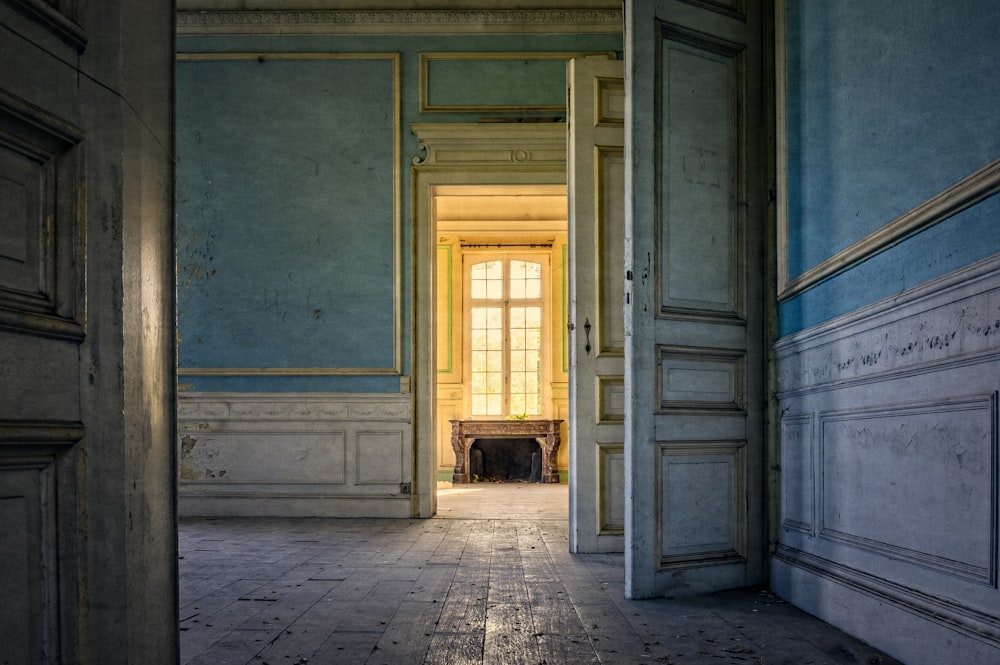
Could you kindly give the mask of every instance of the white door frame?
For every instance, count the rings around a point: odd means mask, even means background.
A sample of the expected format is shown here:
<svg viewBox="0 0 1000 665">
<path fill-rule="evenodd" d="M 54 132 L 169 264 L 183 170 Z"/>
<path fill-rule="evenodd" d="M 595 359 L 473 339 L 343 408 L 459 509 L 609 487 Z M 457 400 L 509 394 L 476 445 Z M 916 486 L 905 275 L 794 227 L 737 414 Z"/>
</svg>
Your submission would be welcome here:
<svg viewBox="0 0 1000 665">
<path fill-rule="evenodd" d="M 411 358 L 414 401 L 413 438 L 414 442 L 412 514 L 416 517 L 432 517 L 436 511 L 437 454 L 436 403 L 436 235 L 435 216 L 432 208 L 434 187 L 445 185 L 534 185 L 545 184 L 566 185 L 566 144 L 567 126 L 563 123 L 492 123 L 488 124 L 418 123 L 411 126 L 426 156 L 414 160 L 411 183 L 412 200 L 413 310 Z"/>
</svg>

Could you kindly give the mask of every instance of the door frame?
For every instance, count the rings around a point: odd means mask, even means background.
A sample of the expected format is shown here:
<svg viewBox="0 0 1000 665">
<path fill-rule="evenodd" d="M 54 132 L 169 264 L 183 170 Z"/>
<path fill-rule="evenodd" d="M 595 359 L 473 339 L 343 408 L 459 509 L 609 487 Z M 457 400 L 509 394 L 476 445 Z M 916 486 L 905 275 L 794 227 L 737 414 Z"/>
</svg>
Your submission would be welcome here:
<svg viewBox="0 0 1000 665">
<path fill-rule="evenodd" d="M 433 207 L 434 187 L 448 185 L 566 185 L 566 123 L 415 123 L 410 127 L 425 155 L 414 159 L 411 176 L 413 284 L 412 289 L 412 341 L 411 345 L 412 389 L 414 397 L 412 513 L 414 517 L 432 517 L 436 512 L 437 455 L 436 270 L 437 232 Z"/>
</svg>

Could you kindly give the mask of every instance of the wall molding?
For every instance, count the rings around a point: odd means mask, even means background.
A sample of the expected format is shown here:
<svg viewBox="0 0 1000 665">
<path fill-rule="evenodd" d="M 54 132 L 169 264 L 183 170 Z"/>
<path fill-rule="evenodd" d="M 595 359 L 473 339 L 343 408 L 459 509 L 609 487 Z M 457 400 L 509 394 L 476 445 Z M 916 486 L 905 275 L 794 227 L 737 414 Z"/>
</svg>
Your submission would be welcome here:
<svg viewBox="0 0 1000 665">
<path fill-rule="evenodd" d="M 185 393 L 178 398 L 178 431 L 179 507 L 181 515 L 295 515 L 371 517 L 412 517 L 411 466 L 412 419 L 411 395 L 405 394 L 329 393 Z"/>
<path fill-rule="evenodd" d="M 858 241 L 794 278 L 788 278 L 787 255 L 788 216 L 786 203 L 781 205 L 783 212 L 779 214 L 779 235 L 781 248 L 779 252 L 779 300 L 786 300 L 834 276 L 851 268 L 921 232 L 950 218 L 1000 192 L 1000 157 L 985 166 Z"/>
<path fill-rule="evenodd" d="M 528 10 L 377 10 L 363 11 L 341 10 L 317 11 L 178 11 L 177 16 L 177 35 L 221 35 L 376 34 L 560 34 L 597 34 L 620 33 L 624 27 L 622 10 Z"/>
<path fill-rule="evenodd" d="M 826 450 L 828 445 L 849 445 L 847 441 L 829 443 L 826 426 L 832 423 L 863 423 L 881 419 L 901 420 L 957 414 L 970 423 L 978 411 L 988 432 L 989 443 L 983 453 L 988 456 L 984 463 L 990 470 L 998 467 L 1000 439 L 997 427 L 997 400 L 994 392 L 973 395 L 941 398 L 925 401 L 882 404 L 820 412 L 818 420 L 818 441 L 812 444 L 819 468 L 820 492 L 818 535 L 822 538 L 839 542 L 861 550 L 916 564 L 933 571 L 993 588 L 997 586 L 998 564 L 1000 560 L 995 542 L 996 536 L 991 537 L 983 566 L 892 543 L 885 540 L 840 530 L 827 525 L 825 507 Z M 1000 494 L 994 474 L 984 492 L 989 497 L 987 522 L 976 526 L 988 529 L 1000 519 Z"/>
<path fill-rule="evenodd" d="M 878 607 L 880 627 L 903 626 L 932 658 L 948 653 L 938 646 L 948 639 L 955 653 L 978 653 L 984 643 L 994 649 L 1000 646 L 1000 616 L 994 611 L 1000 579 L 1000 382 L 1000 255 L 994 256 L 777 341 L 774 355 L 779 423 L 779 545 L 772 562 L 772 586 L 780 595 L 840 627 L 883 646 L 893 643 L 876 628 L 859 625 L 852 614 L 866 607 Z M 840 598 L 836 606 L 817 603 L 817 594 Z"/>
<path fill-rule="evenodd" d="M 443 166 L 459 169 L 494 166 L 506 167 L 529 166 L 542 166 L 566 171 L 566 123 L 413 123 L 412 132 L 418 137 L 419 149 L 425 156 L 413 156 L 412 163 L 416 167 Z M 559 184 L 565 184 L 564 176 Z"/>
<path fill-rule="evenodd" d="M 1000 356 L 1000 308 L 997 295 L 1000 290 L 1000 254 L 983 260 L 893 296 L 781 339 L 774 346 L 777 365 L 778 398 L 784 399 L 812 392 L 835 389 L 870 381 L 877 381 L 988 360 Z M 830 348 L 836 342 L 844 354 L 834 357 Z"/>
<path fill-rule="evenodd" d="M 432 209 L 435 189 L 442 186 L 461 185 L 566 185 L 566 123 L 416 123 L 410 126 L 423 155 L 414 155 L 411 179 L 412 212 L 413 284 L 413 334 L 411 350 L 414 382 L 414 487 L 419 515 L 429 517 L 434 510 L 432 489 L 437 483 L 439 426 L 436 399 L 437 356 L 431 352 L 437 333 L 436 295 L 432 278 L 436 270 L 438 236 Z"/>
<path fill-rule="evenodd" d="M 950 218 L 1000 192 L 1000 157 L 994 160 L 871 233 L 797 276 L 789 276 L 788 245 L 789 222 L 787 180 L 788 173 L 787 152 L 787 67 L 785 11 L 786 0 L 775 0 L 775 62 L 777 193 L 777 286 L 779 301 L 787 300 L 857 265 L 919 233 Z"/>
<path fill-rule="evenodd" d="M 464 62 L 503 61 L 523 63 L 532 62 L 561 61 L 565 63 L 574 58 L 603 57 L 614 59 L 615 52 L 483 52 L 420 52 L 419 57 L 419 88 L 418 101 L 420 114 L 441 113 L 503 113 L 508 114 L 545 112 L 555 114 L 565 114 L 566 105 L 564 100 L 557 104 L 543 105 L 438 104 L 431 103 L 431 88 L 433 84 L 431 69 L 434 62 L 451 63 Z"/>
<path fill-rule="evenodd" d="M 869 596 L 933 623 L 942 625 L 1000 649 L 1000 620 L 986 613 L 901 585 L 782 544 L 777 547 L 774 557 L 777 561 Z"/>
<path fill-rule="evenodd" d="M 81 53 L 87 48 L 87 34 L 77 22 L 77 13 L 76 3 L 69 4 L 62 10 L 43 0 L 11 0 L 10 4 L 34 20 L 55 36 Z"/>
<path fill-rule="evenodd" d="M 401 88 L 401 55 L 394 52 L 327 53 L 319 52 L 290 53 L 274 52 L 234 52 L 230 53 L 178 53 L 175 58 L 180 62 L 295 60 L 326 60 L 349 61 L 381 60 L 390 61 L 392 68 L 392 114 L 391 125 L 393 132 L 392 161 L 393 179 L 392 227 L 393 281 L 392 306 L 393 310 L 392 357 L 391 366 L 363 367 L 178 367 L 177 376 L 200 376 L 223 377 L 246 376 L 371 376 L 402 375 L 402 330 L 403 326 L 402 295 L 402 225 Z"/>
<path fill-rule="evenodd" d="M 87 326 L 86 269 L 86 216 L 81 202 L 86 193 L 85 134 L 81 128 L 19 97 L 0 91 L 0 148 L 6 155 L 0 176 L 0 193 L 5 205 L 5 240 L 0 247 L 0 329 L 77 341 L 84 339 Z"/>
</svg>

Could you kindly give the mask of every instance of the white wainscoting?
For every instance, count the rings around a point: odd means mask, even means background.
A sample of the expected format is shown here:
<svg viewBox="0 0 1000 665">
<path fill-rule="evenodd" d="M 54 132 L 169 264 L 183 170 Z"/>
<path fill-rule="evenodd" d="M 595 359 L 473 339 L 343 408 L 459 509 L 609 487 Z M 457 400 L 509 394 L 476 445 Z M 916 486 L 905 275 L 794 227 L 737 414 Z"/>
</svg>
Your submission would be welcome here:
<svg viewBox="0 0 1000 665">
<path fill-rule="evenodd" d="M 1000 663 L 1000 603 L 998 557 L 1000 518 L 998 395 L 1000 388 L 1000 257 L 994 257 L 890 299 L 778 341 L 776 349 L 780 414 L 780 536 L 772 567 L 772 587 L 784 598 L 909 663 Z"/>
<path fill-rule="evenodd" d="M 183 516 L 279 516 L 408 517 L 412 515 L 412 465 L 411 396 L 406 394 L 226 393 L 186 393 L 178 398 L 178 442 L 179 514 Z"/>
</svg>

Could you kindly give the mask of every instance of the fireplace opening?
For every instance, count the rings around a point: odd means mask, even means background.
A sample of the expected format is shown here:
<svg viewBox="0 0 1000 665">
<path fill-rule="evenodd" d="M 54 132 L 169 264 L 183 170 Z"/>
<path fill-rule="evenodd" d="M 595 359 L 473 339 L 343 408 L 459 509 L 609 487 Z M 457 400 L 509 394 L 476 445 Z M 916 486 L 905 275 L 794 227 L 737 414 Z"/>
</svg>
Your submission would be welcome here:
<svg viewBox="0 0 1000 665">
<path fill-rule="evenodd" d="M 486 482 L 541 482 L 541 448 L 533 438 L 517 439 L 504 438 L 506 439 L 477 439 L 470 448 L 470 472 L 473 479 Z"/>
</svg>

